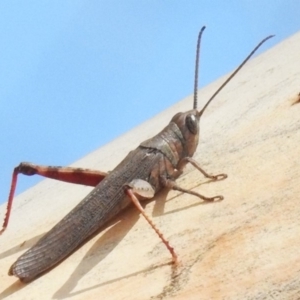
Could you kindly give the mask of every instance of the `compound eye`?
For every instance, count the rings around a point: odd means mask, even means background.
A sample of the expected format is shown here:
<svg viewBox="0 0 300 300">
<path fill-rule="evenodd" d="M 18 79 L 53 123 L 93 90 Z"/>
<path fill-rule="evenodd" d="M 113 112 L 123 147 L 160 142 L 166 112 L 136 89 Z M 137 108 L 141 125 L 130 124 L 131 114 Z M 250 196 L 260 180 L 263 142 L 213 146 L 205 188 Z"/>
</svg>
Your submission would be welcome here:
<svg viewBox="0 0 300 300">
<path fill-rule="evenodd" d="M 188 129 L 192 134 L 196 135 L 198 132 L 198 121 L 195 115 L 193 114 L 188 114 L 186 117 L 185 122 Z"/>
</svg>

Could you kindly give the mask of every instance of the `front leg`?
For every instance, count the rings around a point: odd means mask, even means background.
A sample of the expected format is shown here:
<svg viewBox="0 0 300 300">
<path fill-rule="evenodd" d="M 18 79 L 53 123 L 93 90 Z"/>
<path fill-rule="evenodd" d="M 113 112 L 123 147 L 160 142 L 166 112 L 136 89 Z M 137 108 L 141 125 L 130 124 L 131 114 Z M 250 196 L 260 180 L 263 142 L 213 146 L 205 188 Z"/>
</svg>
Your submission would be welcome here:
<svg viewBox="0 0 300 300">
<path fill-rule="evenodd" d="M 206 177 L 214 181 L 221 180 L 228 178 L 226 174 L 211 175 L 202 169 L 197 161 L 190 157 L 183 157 L 179 162 L 176 169 L 175 170 L 173 166 L 169 165 L 168 166 L 167 171 L 168 169 L 167 175 L 161 175 L 160 177 L 160 181 L 163 187 L 170 189 L 176 190 L 178 191 L 196 196 L 205 201 L 220 201 L 224 199 L 223 196 L 207 197 L 202 195 L 198 193 L 181 187 L 176 183 L 174 179 L 179 177 L 183 172 L 183 169 L 187 163 L 190 163 Z"/>
<path fill-rule="evenodd" d="M 211 197 L 207 197 L 202 195 L 198 193 L 181 187 L 173 180 L 165 177 L 166 176 L 161 176 L 161 182 L 164 187 L 168 189 L 171 189 L 179 191 L 183 193 L 185 193 L 193 195 L 198 197 L 205 201 L 211 202 L 214 201 L 220 201 L 224 199 L 224 197 L 219 195 L 220 196 Z"/>
<path fill-rule="evenodd" d="M 226 179 L 228 177 L 227 174 L 222 173 L 222 174 L 215 175 L 211 175 L 201 168 L 199 163 L 194 159 L 190 157 L 185 157 L 179 161 L 177 168 L 179 173 L 181 174 L 184 167 L 187 163 L 190 163 L 198 170 L 207 178 L 214 180 L 214 181 Z"/>
</svg>

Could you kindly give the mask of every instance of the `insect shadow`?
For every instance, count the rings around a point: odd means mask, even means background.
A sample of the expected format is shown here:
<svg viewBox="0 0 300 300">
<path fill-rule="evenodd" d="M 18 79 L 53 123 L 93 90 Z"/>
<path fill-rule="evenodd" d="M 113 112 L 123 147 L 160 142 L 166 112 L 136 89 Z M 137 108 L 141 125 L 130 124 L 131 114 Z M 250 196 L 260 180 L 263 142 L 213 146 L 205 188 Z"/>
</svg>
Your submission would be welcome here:
<svg viewBox="0 0 300 300">
<path fill-rule="evenodd" d="M 30 239 L 25 241 L 21 244 L 19 244 L 1 253 L 0 254 L 0 260 L 24 250 L 25 249 L 27 249 L 33 246 L 46 232 L 43 233 L 38 235 Z"/>
</svg>

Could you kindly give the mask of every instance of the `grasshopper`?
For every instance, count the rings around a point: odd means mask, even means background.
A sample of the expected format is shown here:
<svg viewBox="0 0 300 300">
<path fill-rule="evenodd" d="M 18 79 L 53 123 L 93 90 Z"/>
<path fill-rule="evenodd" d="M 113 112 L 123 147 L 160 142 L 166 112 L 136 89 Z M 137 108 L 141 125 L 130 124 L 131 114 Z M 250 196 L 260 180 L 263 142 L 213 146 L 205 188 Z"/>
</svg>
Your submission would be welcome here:
<svg viewBox="0 0 300 300">
<path fill-rule="evenodd" d="M 199 125 L 201 116 L 211 102 L 220 91 L 242 67 L 262 44 L 272 36 L 263 39 L 232 74 L 211 97 L 200 111 L 197 110 L 197 89 L 201 35 L 206 27 L 202 27 L 199 33 L 197 42 L 193 109 L 183 113 L 177 113 L 163 130 L 153 137 L 143 142 L 134 150 L 129 153 L 114 170 L 108 173 L 86 169 L 82 169 L 67 167 L 47 167 L 24 162 L 14 169 L 5 218 L 0 234 L 4 232 L 8 224 L 10 214 L 17 181 L 18 174 L 31 175 L 37 174 L 46 177 L 72 183 L 88 185 L 95 187 L 78 205 L 47 233 L 30 249 L 20 256 L 9 270 L 9 275 L 14 275 L 24 282 L 33 280 L 51 269 L 68 256 L 104 225 L 132 202 L 153 228 L 172 255 L 173 262 L 177 263 L 177 255 L 174 249 L 145 212 L 139 201 L 143 199 L 151 199 L 163 188 L 171 189 L 196 196 L 205 201 L 218 201 L 223 200 L 223 196 L 207 197 L 196 192 L 185 189 L 177 185 L 175 180 L 181 175 L 186 164 L 190 163 L 206 177 L 214 181 L 227 178 L 226 174 L 211 175 L 204 171 L 197 162 L 192 158 L 196 150 L 199 139 Z"/>
</svg>

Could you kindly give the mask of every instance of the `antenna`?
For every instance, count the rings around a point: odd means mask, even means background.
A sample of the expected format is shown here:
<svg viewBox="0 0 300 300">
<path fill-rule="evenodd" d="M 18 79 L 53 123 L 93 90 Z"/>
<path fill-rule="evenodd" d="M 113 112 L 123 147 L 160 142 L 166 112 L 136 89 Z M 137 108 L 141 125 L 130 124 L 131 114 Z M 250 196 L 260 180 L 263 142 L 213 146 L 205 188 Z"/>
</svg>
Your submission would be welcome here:
<svg viewBox="0 0 300 300">
<path fill-rule="evenodd" d="M 274 35 L 270 35 L 262 40 L 252 51 L 246 58 L 238 67 L 217 90 L 211 97 L 207 102 L 200 112 L 198 114 L 199 118 L 200 118 L 205 110 L 218 93 L 223 89 L 226 85 L 238 72 L 245 64 L 251 57 L 261 45 L 269 39 L 273 37 L 274 37 Z M 195 105 L 195 99 L 194 101 L 194 107 Z"/>
<path fill-rule="evenodd" d="M 202 34 L 206 27 L 204 26 L 203 26 L 200 31 L 198 35 L 198 39 L 197 43 L 196 54 L 195 73 L 194 84 L 194 98 L 193 109 L 197 109 L 197 91 L 198 79 L 199 61 L 200 46 L 201 38 Z"/>
</svg>

